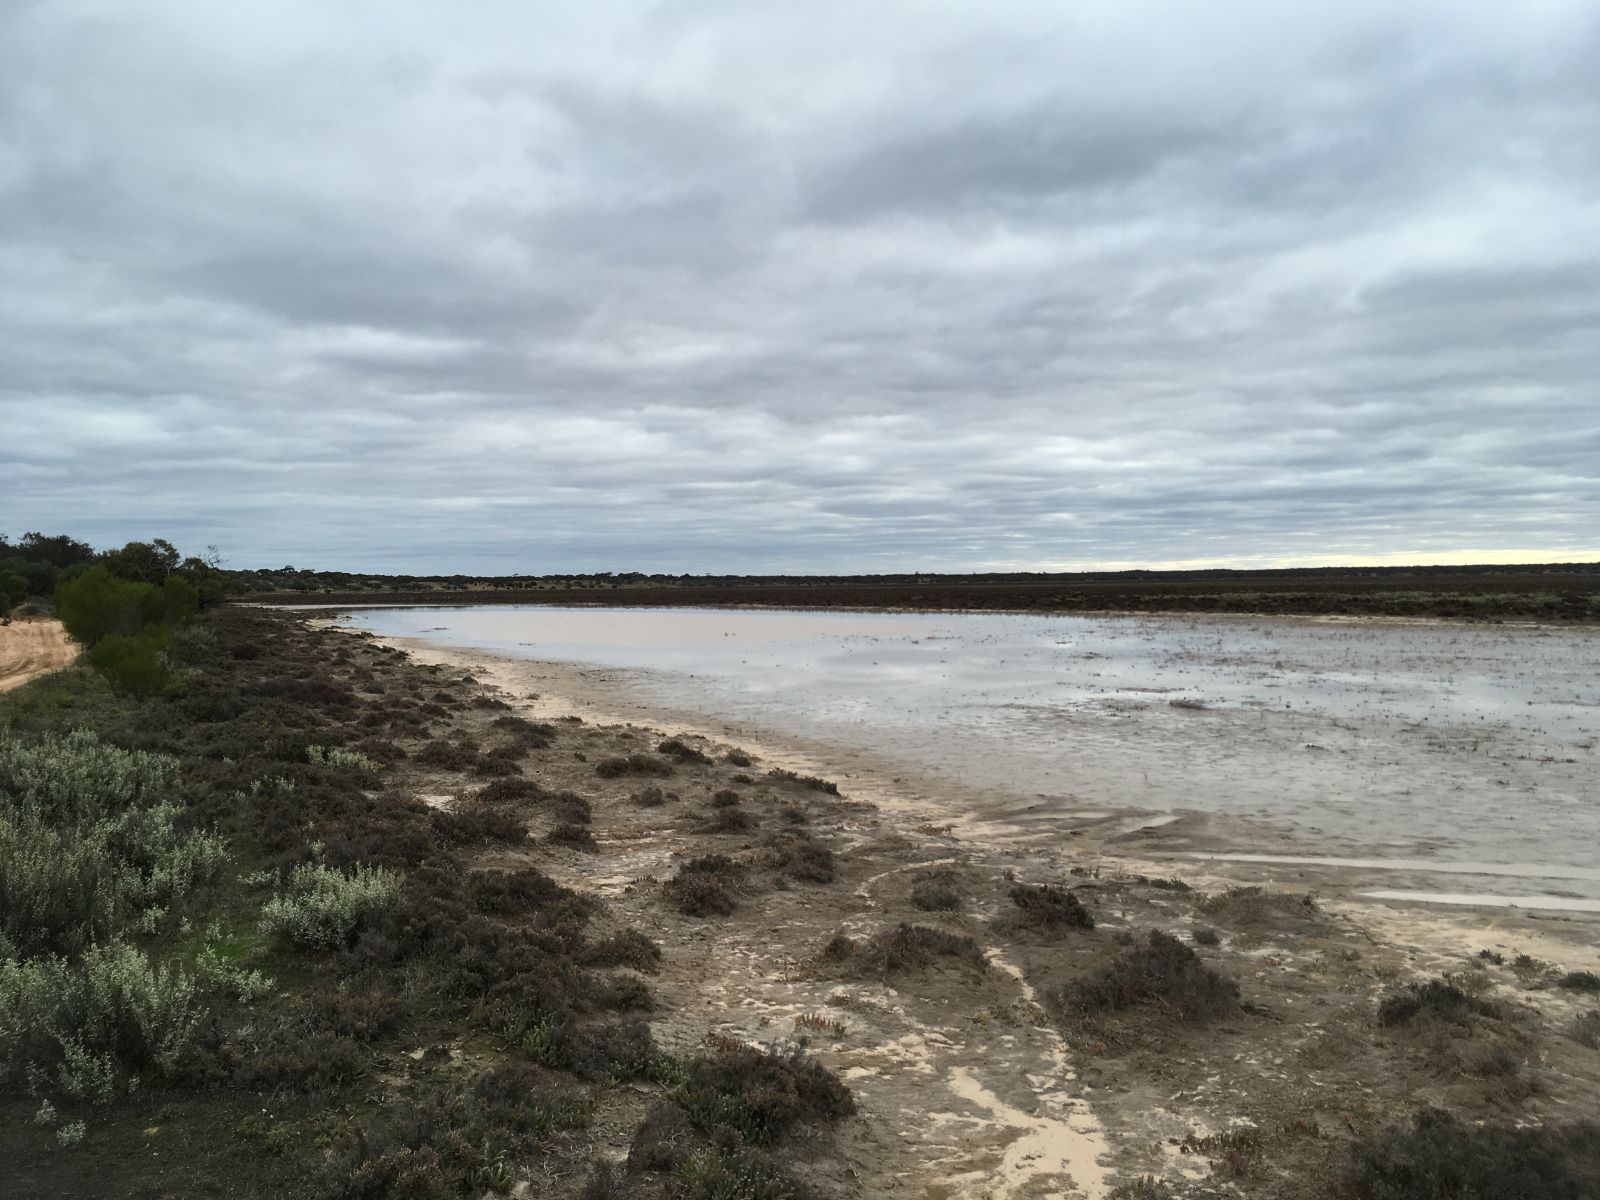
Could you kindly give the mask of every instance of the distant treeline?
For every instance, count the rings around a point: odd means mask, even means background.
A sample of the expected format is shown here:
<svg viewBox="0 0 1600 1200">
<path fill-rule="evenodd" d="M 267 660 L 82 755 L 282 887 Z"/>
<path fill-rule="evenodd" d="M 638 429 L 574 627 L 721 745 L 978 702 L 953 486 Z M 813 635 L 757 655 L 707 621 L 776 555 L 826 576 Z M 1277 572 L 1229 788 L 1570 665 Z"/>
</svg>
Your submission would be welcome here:
<svg viewBox="0 0 1600 1200">
<path fill-rule="evenodd" d="M 520 604 L 652 607 L 740 607 L 1065 613 L 1124 612 L 1208 613 L 1600 622 L 1600 563 L 1442 567 L 1319 568 L 1237 571 L 1140 571 L 1063 574 L 1025 573 L 955 575 L 807 576 L 650 576 L 639 574 L 491 578 L 374 576 L 300 573 L 269 586 L 258 574 L 251 598 L 264 603 L 316 603 L 346 606 L 397 604 Z"/>
<path fill-rule="evenodd" d="M 1600 589 L 1600 563 L 1496 565 L 1278 568 L 1274 569 L 1134 570 L 1095 572 L 1010 572 L 960 573 L 922 572 L 843 575 L 739 575 L 608 572 L 533 575 L 415 575 L 311 570 L 292 566 L 227 572 L 230 582 L 242 593 L 293 593 L 558 591 L 674 588 L 895 588 L 977 586 L 1146 586 L 1212 584 L 1234 588 L 1266 585 L 1272 590 L 1338 582 L 1358 586 L 1404 586 L 1420 581 L 1471 581 L 1503 577 L 1570 580 Z"/>
</svg>

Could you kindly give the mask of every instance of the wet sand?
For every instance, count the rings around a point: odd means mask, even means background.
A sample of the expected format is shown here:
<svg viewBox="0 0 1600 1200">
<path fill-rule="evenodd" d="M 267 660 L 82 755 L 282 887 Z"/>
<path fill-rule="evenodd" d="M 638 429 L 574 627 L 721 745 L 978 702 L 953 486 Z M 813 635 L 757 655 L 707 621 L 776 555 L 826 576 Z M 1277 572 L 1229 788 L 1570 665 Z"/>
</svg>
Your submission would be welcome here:
<svg viewBox="0 0 1600 1200">
<path fill-rule="evenodd" d="M 0 627 L 0 692 L 9 691 L 45 674 L 70 664 L 80 651 L 77 645 L 71 642 L 59 621 L 46 618 L 20 618 Z"/>
</svg>

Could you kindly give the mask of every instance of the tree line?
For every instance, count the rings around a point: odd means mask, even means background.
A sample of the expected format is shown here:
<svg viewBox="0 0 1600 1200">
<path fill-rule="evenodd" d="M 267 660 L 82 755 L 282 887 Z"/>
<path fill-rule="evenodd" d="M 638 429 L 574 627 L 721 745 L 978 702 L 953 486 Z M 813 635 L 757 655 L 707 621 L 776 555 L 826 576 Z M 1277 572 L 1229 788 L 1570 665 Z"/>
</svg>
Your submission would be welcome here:
<svg viewBox="0 0 1600 1200">
<path fill-rule="evenodd" d="M 215 553 L 184 557 L 170 541 L 159 538 L 102 551 L 69 536 L 28 532 L 14 543 L 0 535 L 0 616 L 6 619 L 32 602 L 42 611 L 48 599 L 69 635 L 85 647 L 90 663 L 118 692 L 138 696 L 153 695 L 166 687 L 172 673 L 166 652 L 173 636 L 203 608 L 221 601 L 227 593 L 226 575 L 217 566 Z"/>
</svg>

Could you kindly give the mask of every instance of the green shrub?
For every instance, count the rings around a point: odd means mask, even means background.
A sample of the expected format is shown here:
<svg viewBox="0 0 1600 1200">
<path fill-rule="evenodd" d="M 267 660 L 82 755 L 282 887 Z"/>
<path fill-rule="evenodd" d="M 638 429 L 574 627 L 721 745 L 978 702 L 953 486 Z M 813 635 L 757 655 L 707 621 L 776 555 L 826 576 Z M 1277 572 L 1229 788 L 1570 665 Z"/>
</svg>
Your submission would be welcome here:
<svg viewBox="0 0 1600 1200">
<path fill-rule="evenodd" d="M 227 857 L 223 841 L 212 833 L 179 830 L 180 807 L 161 796 L 174 781 L 173 760 L 102 746 L 92 735 L 79 733 L 30 745 L 0 738 L 0 956 L 29 957 L 40 954 L 72 953 L 116 933 L 140 910 L 170 903 L 216 872 Z"/>
<path fill-rule="evenodd" d="M 81 731 L 32 743 L 0 735 L 0 793 L 14 806 L 38 810 L 52 821 L 91 820 L 138 805 L 153 803 L 176 784 L 177 761 L 169 757 L 104 746 L 92 732 Z"/>
<path fill-rule="evenodd" d="M 358 866 L 348 875 L 322 864 L 303 864 L 292 872 L 287 891 L 274 896 L 262 908 L 261 929 L 268 934 L 281 934 L 298 944 L 313 949 L 334 949 L 348 944 L 361 923 L 390 905 L 398 894 L 401 877 L 381 867 Z"/>
<path fill-rule="evenodd" d="M 118 578 L 103 566 L 95 566 L 57 587 L 55 601 L 58 615 L 70 635 L 82 644 L 92 647 L 111 634 L 136 637 L 150 627 L 162 623 L 166 610 L 163 592 L 154 586 Z"/>
<path fill-rule="evenodd" d="M 161 694 L 172 678 L 165 656 L 168 635 L 158 630 L 134 636 L 109 634 L 100 639 L 88 652 L 89 663 L 104 677 L 117 694 L 142 699 Z"/>
<path fill-rule="evenodd" d="M 154 967 L 140 949 L 118 942 L 89 948 L 76 964 L 55 956 L 26 962 L 0 961 L 0 1077 L 15 1083 L 42 1073 L 66 1096 L 102 1104 L 131 1089 L 145 1073 L 171 1071 L 188 1043 L 200 1018 L 194 979 L 173 968 Z"/>
</svg>

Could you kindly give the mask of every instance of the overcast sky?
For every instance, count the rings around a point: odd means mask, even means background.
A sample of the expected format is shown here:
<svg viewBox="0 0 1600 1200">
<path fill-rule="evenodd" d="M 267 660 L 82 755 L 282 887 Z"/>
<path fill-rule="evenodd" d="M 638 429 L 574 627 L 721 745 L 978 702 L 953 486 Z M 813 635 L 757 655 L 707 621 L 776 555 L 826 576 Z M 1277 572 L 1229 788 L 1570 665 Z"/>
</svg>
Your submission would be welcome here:
<svg viewBox="0 0 1600 1200">
<path fill-rule="evenodd" d="M 0 532 L 68 531 L 101 545 L 163 534 L 189 550 L 214 542 L 231 565 L 511 571 L 610 569 L 701 571 L 1070 568 L 1110 565 L 1597 559 L 1600 547 L 1600 6 L 1576 2 L 1077 2 L 605 4 L 0 0 Z"/>
</svg>

